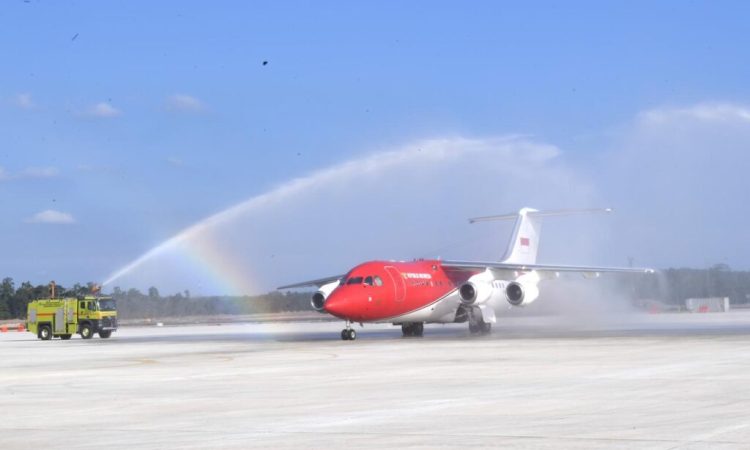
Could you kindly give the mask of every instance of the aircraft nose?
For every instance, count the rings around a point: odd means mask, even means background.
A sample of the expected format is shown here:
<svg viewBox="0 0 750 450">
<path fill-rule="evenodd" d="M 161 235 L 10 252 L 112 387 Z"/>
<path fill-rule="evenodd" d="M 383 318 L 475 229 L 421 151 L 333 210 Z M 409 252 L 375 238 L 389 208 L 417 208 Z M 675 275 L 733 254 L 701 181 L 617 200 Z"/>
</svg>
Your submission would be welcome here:
<svg viewBox="0 0 750 450">
<path fill-rule="evenodd" d="M 326 301 L 324 305 L 324 309 L 329 313 L 333 315 L 338 317 L 345 318 L 348 316 L 349 304 L 348 300 L 344 297 L 339 295 L 331 295 Z"/>
</svg>

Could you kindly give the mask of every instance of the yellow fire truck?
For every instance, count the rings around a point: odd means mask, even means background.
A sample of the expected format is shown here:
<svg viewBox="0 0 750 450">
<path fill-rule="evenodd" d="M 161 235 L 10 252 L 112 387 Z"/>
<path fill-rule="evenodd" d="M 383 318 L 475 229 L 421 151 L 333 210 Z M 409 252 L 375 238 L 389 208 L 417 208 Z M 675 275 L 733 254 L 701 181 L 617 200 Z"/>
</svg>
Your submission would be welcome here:
<svg viewBox="0 0 750 450">
<path fill-rule="evenodd" d="M 54 286 L 52 292 L 52 298 L 34 300 L 28 304 L 26 328 L 29 332 L 35 333 L 39 339 L 49 340 L 53 337 L 59 337 L 64 340 L 70 339 L 72 335 L 78 333 L 84 339 L 91 339 L 96 332 L 102 338 L 109 338 L 112 332 L 117 330 L 117 314 L 115 301 L 111 297 L 91 296 L 72 298 L 54 298 Z"/>
</svg>

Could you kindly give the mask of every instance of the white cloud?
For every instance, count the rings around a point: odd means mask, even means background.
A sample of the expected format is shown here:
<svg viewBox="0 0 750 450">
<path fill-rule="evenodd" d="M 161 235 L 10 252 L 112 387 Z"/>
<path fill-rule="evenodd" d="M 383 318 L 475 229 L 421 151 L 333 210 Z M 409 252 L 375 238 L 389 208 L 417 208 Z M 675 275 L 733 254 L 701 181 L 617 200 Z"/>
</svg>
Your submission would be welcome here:
<svg viewBox="0 0 750 450">
<path fill-rule="evenodd" d="M 25 179 L 32 179 L 53 178 L 60 175 L 60 170 L 55 167 L 47 166 L 49 167 L 29 167 L 17 173 L 10 173 L 0 166 L 0 181 L 20 180 Z"/>
<path fill-rule="evenodd" d="M 33 102 L 31 94 L 25 93 L 21 93 L 16 95 L 15 100 L 15 105 L 22 109 L 29 110 L 35 108 L 35 103 Z"/>
<path fill-rule="evenodd" d="M 171 157 L 166 158 L 166 162 L 170 165 L 174 167 L 183 167 L 185 164 L 183 160 L 179 158 L 174 156 L 169 156 Z"/>
<path fill-rule="evenodd" d="M 35 214 L 26 221 L 29 223 L 62 224 L 71 224 L 75 223 L 75 220 L 71 214 L 54 210 L 46 210 Z"/>
<path fill-rule="evenodd" d="M 50 178 L 57 177 L 60 173 L 59 169 L 55 167 L 30 167 L 23 170 L 18 176 L 18 178 Z"/>
<path fill-rule="evenodd" d="M 116 169 L 113 166 L 103 165 L 84 163 L 80 163 L 75 166 L 75 170 L 80 172 L 93 173 L 107 173 L 112 172 Z"/>
<path fill-rule="evenodd" d="M 720 121 L 725 122 L 735 121 L 744 122 L 750 122 L 750 108 L 740 105 L 729 103 L 700 103 L 689 107 L 675 108 L 658 108 L 645 111 L 639 114 L 638 118 L 643 122 L 656 125 L 665 123 L 690 119 L 702 121 L 716 122 Z"/>
<path fill-rule="evenodd" d="M 201 112 L 205 110 L 205 105 L 198 99 L 189 95 L 183 94 L 175 94 L 167 98 L 167 108 L 172 111 L 189 112 Z"/>
<path fill-rule="evenodd" d="M 100 102 L 87 109 L 86 114 L 93 117 L 106 118 L 112 118 L 121 115 L 121 111 L 115 108 L 107 102 Z"/>
<path fill-rule="evenodd" d="M 732 103 L 714 104 L 700 103 L 684 107 L 654 109 L 638 114 L 635 121 L 613 142 L 607 156 L 598 163 L 596 183 L 601 194 L 613 200 L 620 226 L 613 238 L 613 245 L 627 249 L 642 264 L 652 264 L 658 267 L 681 266 L 706 267 L 721 261 L 742 269 L 748 269 L 746 254 L 750 240 L 750 230 L 745 225 L 750 219 L 746 196 L 750 189 L 750 179 L 747 174 L 750 163 L 750 108 Z"/>
</svg>

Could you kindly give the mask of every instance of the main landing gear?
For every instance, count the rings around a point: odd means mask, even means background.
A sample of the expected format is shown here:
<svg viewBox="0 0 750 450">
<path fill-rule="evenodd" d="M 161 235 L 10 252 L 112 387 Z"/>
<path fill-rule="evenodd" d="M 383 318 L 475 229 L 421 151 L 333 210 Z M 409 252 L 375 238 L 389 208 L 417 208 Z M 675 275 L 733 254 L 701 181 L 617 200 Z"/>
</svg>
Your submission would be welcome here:
<svg viewBox="0 0 750 450">
<path fill-rule="evenodd" d="M 423 337 L 424 325 L 422 322 L 412 322 L 410 323 L 404 323 L 401 325 L 402 329 L 402 333 L 403 337 Z"/>
<path fill-rule="evenodd" d="M 477 308 L 472 308 L 469 315 L 469 330 L 471 334 L 478 335 L 487 335 L 491 333 L 492 323 L 486 322 L 483 319 L 481 311 Z"/>
<path fill-rule="evenodd" d="M 347 321 L 346 324 L 346 328 L 341 331 L 341 339 L 344 340 L 352 340 L 352 341 L 356 339 L 356 331 L 352 328 L 351 327 L 351 322 Z"/>
</svg>

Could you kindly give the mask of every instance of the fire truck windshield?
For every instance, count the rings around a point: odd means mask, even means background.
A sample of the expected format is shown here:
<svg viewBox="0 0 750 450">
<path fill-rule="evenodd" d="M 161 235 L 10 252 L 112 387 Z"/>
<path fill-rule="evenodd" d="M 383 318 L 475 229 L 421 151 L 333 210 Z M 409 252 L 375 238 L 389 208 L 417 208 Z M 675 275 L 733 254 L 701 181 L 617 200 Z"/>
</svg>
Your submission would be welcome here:
<svg viewBox="0 0 750 450">
<path fill-rule="evenodd" d="M 100 299 L 98 302 L 100 311 L 115 311 L 116 309 L 116 305 L 114 299 Z"/>
</svg>

